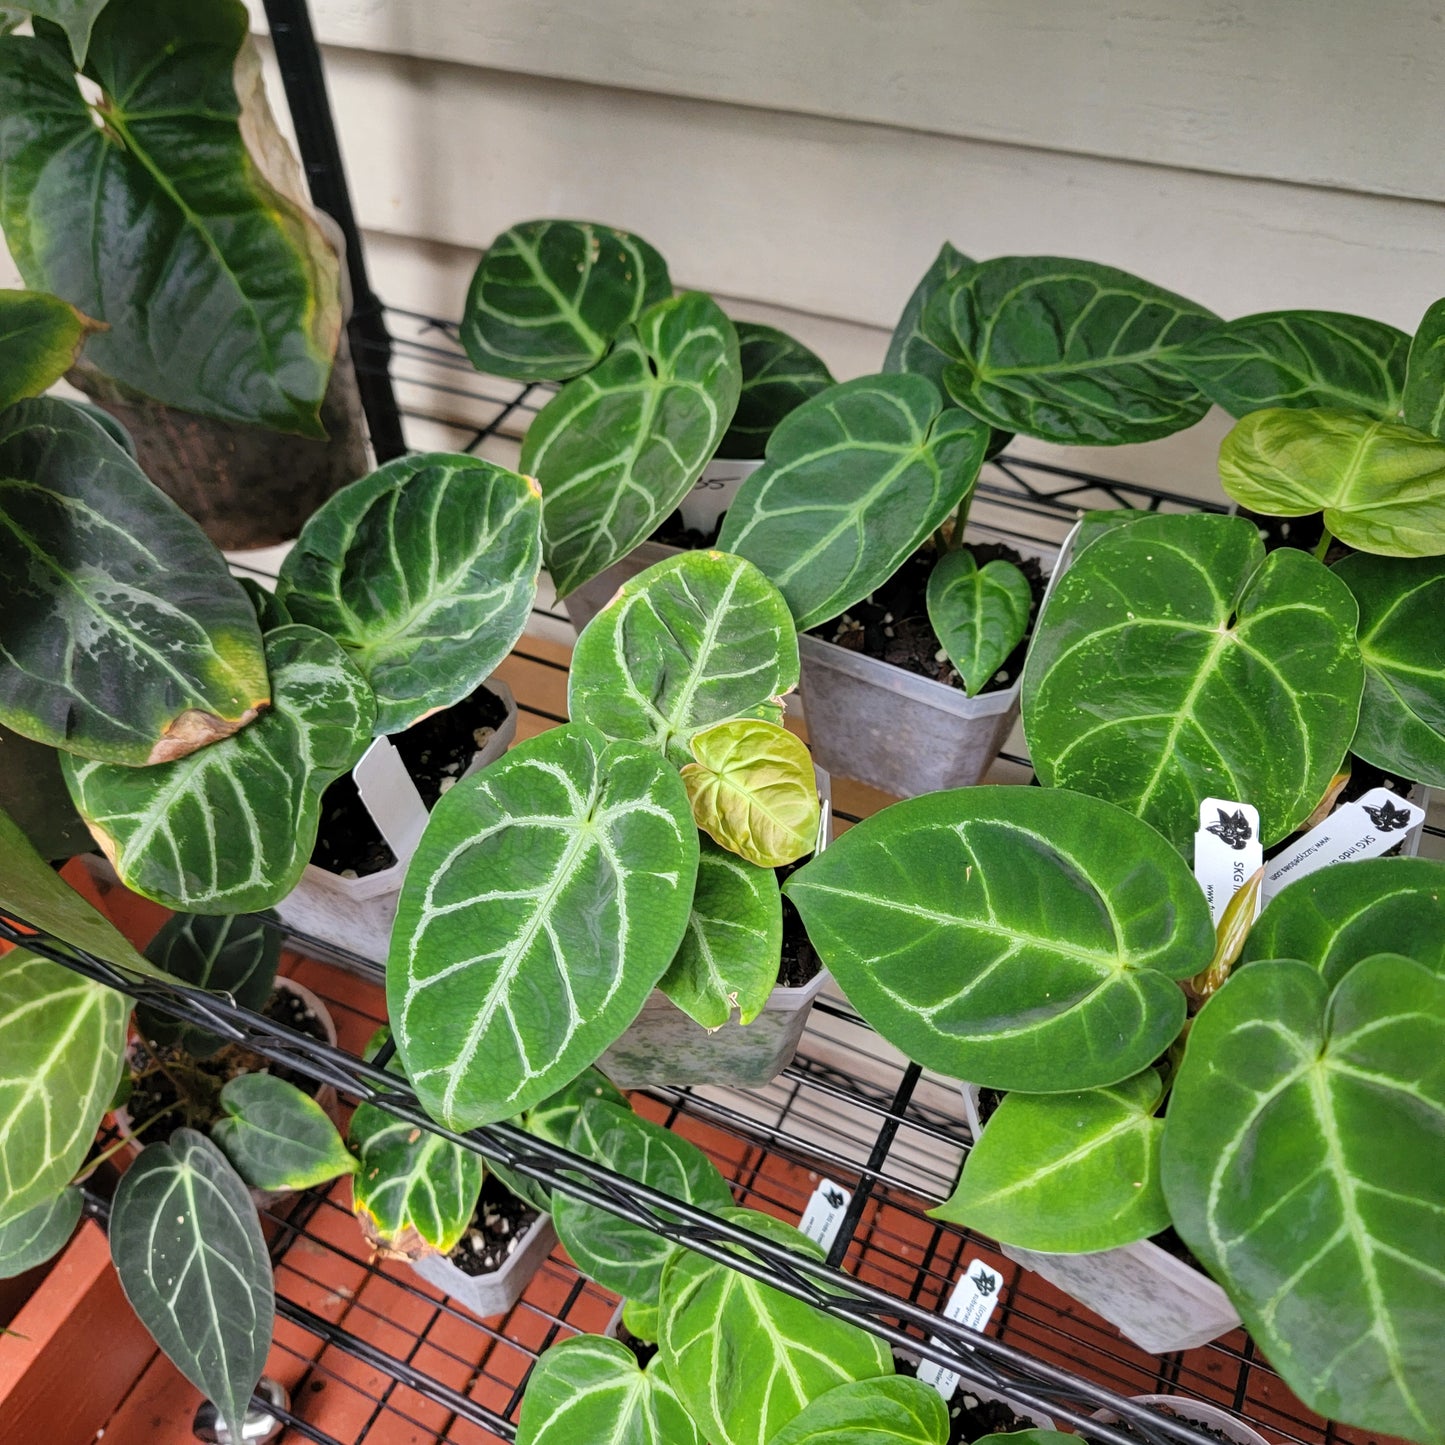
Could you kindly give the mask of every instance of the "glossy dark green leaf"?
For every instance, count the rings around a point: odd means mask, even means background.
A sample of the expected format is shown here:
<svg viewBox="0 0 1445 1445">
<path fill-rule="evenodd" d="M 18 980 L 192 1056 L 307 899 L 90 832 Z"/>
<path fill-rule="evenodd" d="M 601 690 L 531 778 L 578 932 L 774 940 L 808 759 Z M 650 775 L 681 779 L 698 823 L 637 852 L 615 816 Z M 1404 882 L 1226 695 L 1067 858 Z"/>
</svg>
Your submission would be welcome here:
<svg viewBox="0 0 1445 1445">
<path fill-rule="evenodd" d="M 104 96 L 94 110 L 82 96 L 68 56 L 44 40 L 9 36 L 0 41 L 0 224 L 26 284 L 62 297 L 110 328 L 89 339 L 86 362 L 148 397 L 195 413 L 322 437 L 319 407 L 327 386 L 341 322 L 337 259 L 309 213 L 267 179 L 265 153 L 250 154 L 244 136 L 260 136 L 259 117 L 241 114 L 238 59 L 247 40 L 247 12 L 239 0 L 129 0 L 103 9 L 92 33 L 85 72 Z M 250 55 L 245 81 L 256 82 L 256 62 Z"/>
<path fill-rule="evenodd" d="M 830 619 L 881 585 L 971 491 L 988 445 L 988 429 L 972 416 L 944 406 L 934 385 L 921 376 L 878 375 L 838 384 L 790 413 L 770 440 L 767 463 L 744 482 L 724 522 L 718 546 L 752 560 L 782 590 L 800 630 Z"/>
<path fill-rule="evenodd" d="M 107 919 L 76 893 L 43 859 L 15 822 L 0 810 L 0 911 L 118 966 L 125 973 L 156 977 L 158 972 Z"/>
<path fill-rule="evenodd" d="M 1365 683 L 1358 728 L 1350 750 L 1367 761 L 1397 775 L 1431 786 L 1445 786 L 1445 563 L 1445 558 L 1397 559 L 1355 553 L 1341 560 L 1332 570 L 1348 585 L 1360 609 L 1358 639 L 1365 668 Z"/>
<path fill-rule="evenodd" d="M 199 988 L 223 992 L 240 1006 L 259 1012 L 270 998 L 281 953 L 283 935 L 275 919 L 263 914 L 217 915 L 175 914 L 165 922 L 147 947 L 146 957 L 167 975 Z M 137 1011 L 137 1024 L 147 1040 L 159 1044 L 179 1044 L 194 1058 L 208 1057 L 224 1044 L 223 1038 L 181 1021 L 165 1011 L 142 1005 Z"/>
<path fill-rule="evenodd" d="M 64 779 L 57 750 L 27 738 L 0 724 L 0 807 L 46 860 L 62 860 L 93 849 L 93 840 L 71 801 Z"/>
<path fill-rule="evenodd" d="M 142 769 L 65 758 L 63 763 L 73 799 L 122 880 L 132 890 L 183 912 L 229 914 L 266 909 L 292 891 L 312 853 L 318 823 L 320 798 L 326 787 L 354 764 L 370 739 L 375 699 L 339 644 L 311 628 L 295 623 L 267 634 L 264 644 L 274 692 L 273 705 L 258 721 L 231 737 L 173 762 Z"/>
<path fill-rule="evenodd" d="M 1411 338 L 1394 326 L 1346 313 L 1292 310 L 1256 314 L 1226 322 L 1193 338 L 1172 359 L 1172 364 L 1235 419 L 1260 409 L 1337 407 L 1392 421 L 1400 412 Z"/>
<path fill-rule="evenodd" d="M 120 1080 L 130 1006 L 127 997 L 40 957 L 18 949 L 0 957 L 0 1224 L 8 1221 L 51 1199 L 68 1185 L 82 1163 Z"/>
<path fill-rule="evenodd" d="M 76 309 L 53 295 L 32 291 L 0 290 L 0 407 L 8 407 L 23 398 L 41 394 L 67 371 L 78 355 L 90 325 Z"/>
<path fill-rule="evenodd" d="M 0 1225 L 0 1279 L 14 1278 L 53 1257 L 69 1240 L 81 1215 L 84 1199 L 79 1188 L 68 1187 L 50 1199 L 44 1201 L 22 1214 Z"/>
<path fill-rule="evenodd" d="M 442 795 L 409 867 L 393 931 L 387 971 L 388 1008 L 406 1070 L 429 1114 L 458 1129 L 508 1118 L 545 1098 L 599 1056 L 628 1026 L 671 961 L 684 934 L 696 877 L 698 844 L 682 781 L 661 756 L 634 743 L 610 743 L 593 727 L 572 723 L 537 736 Z"/>
<path fill-rule="evenodd" d="M 1261 1350 L 1308 1408 L 1331 1419 L 1436 1445 L 1445 1440 L 1445 1357 L 1436 1346 L 1445 1330 L 1445 1284 L 1439 1247 L 1445 1225 L 1445 979 L 1408 959 L 1383 954 L 1356 964 L 1332 991 L 1319 972 L 1297 961 L 1262 961 L 1236 972 L 1196 1017 L 1170 1100 L 1162 1158 L 1164 1190 L 1176 1228 L 1192 1251 L 1224 1285 Z"/>
<path fill-rule="evenodd" d="M 751 322 L 735 322 L 740 354 L 741 388 L 735 415 L 717 450 L 720 457 L 738 460 L 762 459 L 768 440 L 782 419 L 811 397 L 835 383 L 824 361 L 796 339 L 773 327 Z"/>
<path fill-rule="evenodd" d="M 216 1146 L 198 1132 L 182 1128 L 168 1142 L 147 1145 L 126 1172 L 116 1192 L 110 1222 L 111 1253 L 126 1296 L 151 1335 L 175 1366 L 216 1405 L 236 1439 L 270 1347 L 275 1304 L 271 1268 L 255 1207 L 245 1185 Z"/>
<path fill-rule="evenodd" d="M 1205 308 L 1121 270 L 1084 261 L 1047 257 L 1003 257 L 962 270 L 925 308 L 924 336 L 952 360 L 944 373 L 945 388 L 958 404 L 1000 428 L 1063 444 L 1110 445 L 1147 441 L 1185 429 L 1202 418 L 1210 402 L 1173 364 L 1173 352 L 1219 323 Z"/>
<path fill-rule="evenodd" d="M 968 1154 L 959 1184 L 949 1201 L 931 1212 L 933 1217 L 968 1226 L 1011 1245 L 1037 1251 L 1068 1253 L 1106 1250 L 1144 1239 L 1165 1229 L 1170 1221 L 1159 1180 L 1159 1152 L 1164 1125 L 1155 1112 L 1163 1097 L 1162 1079 L 1152 1068 L 1107 1088 L 1051 1095 L 1008 1094 Z"/>
<path fill-rule="evenodd" d="M 253 578 L 241 577 L 239 580 L 253 607 L 263 634 L 294 621 L 282 602 L 278 600 L 275 592 L 265 588 Z"/>
<path fill-rule="evenodd" d="M 61 27 L 66 33 L 75 63 L 79 66 L 84 63 L 93 25 L 109 0 L 17 0 L 16 8 L 28 13 L 38 20 L 49 21 Z"/>
<path fill-rule="evenodd" d="M 357 1170 L 358 1164 L 343 1142 L 337 1128 L 315 1099 L 285 1080 L 268 1073 L 248 1073 L 231 1079 L 221 1091 L 220 1102 L 225 1115 L 212 1127 L 211 1136 L 249 1187 L 269 1191 L 295 1191 L 309 1188 Z"/>
<path fill-rule="evenodd" d="M 861 1015 L 908 1057 L 947 1075 L 1002 1089 L 1057 1093 L 1114 1084 L 1148 1067 L 1178 1035 L 1185 1018 L 1185 997 L 1176 982 L 1201 970 L 1213 954 L 1213 931 L 1202 891 L 1182 858 L 1153 830 L 1116 806 L 1063 790 L 983 787 L 936 793 L 896 803 L 853 827 L 786 881 L 784 891 L 801 913 L 811 942 Z"/>
<path fill-rule="evenodd" d="M 1337 985 L 1354 965 L 1383 950 L 1409 957 L 1445 978 L 1445 862 L 1415 858 L 1386 858 L 1353 862 L 1320 870 L 1289 885 L 1273 898 L 1256 921 L 1243 947 L 1242 962 L 1287 958 L 1303 960 L 1319 970 L 1329 987 Z"/>
<path fill-rule="evenodd" d="M 671 297 L 672 288 L 664 258 L 638 236 L 593 223 L 555 220 L 521 222 L 495 238 L 473 275 L 459 334 L 473 365 L 483 372 L 525 380 L 564 380 L 584 372 L 600 360 L 619 332 L 650 306 Z"/>
<path fill-rule="evenodd" d="M 396 459 L 337 493 L 310 518 L 282 564 L 276 596 L 294 620 L 327 632 L 345 647 L 377 695 L 377 733 L 399 732 L 431 711 L 454 704 L 474 691 L 516 643 L 530 614 L 540 567 L 540 498 L 533 483 L 490 462 L 460 454 L 432 453 Z"/>
<path fill-rule="evenodd" d="M 694 551 L 663 560 L 629 580 L 583 631 L 575 647 L 569 680 L 568 707 L 571 719 L 595 726 L 609 738 L 647 743 L 681 765 L 691 757 L 690 740 L 701 728 L 746 716 L 781 721 L 781 696 L 798 685 L 799 667 L 796 633 L 784 596 L 756 567 L 742 559 L 713 551 Z"/>
<path fill-rule="evenodd" d="M 781 960 L 782 926 L 781 896 L 775 870 L 748 863 L 706 836 L 701 841 L 698 876 L 686 934 L 668 970 L 657 985 L 675 1005 L 706 1029 L 717 1029 L 728 1022 L 735 1010 L 744 1026 L 758 1016 L 777 983 Z"/>
<path fill-rule="evenodd" d="M 632 1351 L 615 1340 L 583 1335 L 554 1344 L 543 1353 L 527 1382 L 517 1429 L 517 1445 L 648 1445 L 705 1445 L 704 1438 L 670 1385 L 660 1359 L 655 1358 L 644 1371 Z"/>
<path fill-rule="evenodd" d="M 1310 816 L 1340 766 L 1355 730 L 1364 673 L 1354 635 L 1357 609 L 1345 585 L 1306 553 L 1284 548 L 1266 557 L 1256 528 L 1243 518 L 1203 515 L 1145 517 L 1092 541 L 1058 581 L 1033 637 L 1023 676 L 1022 712 L 1031 758 L 1043 784 L 1097 794 L 1135 812 L 1187 853 L 1191 849 L 1202 798 L 1238 798 L 1258 807 L 1266 846 L 1286 836 Z"/>
<path fill-rule="evenodd" d="M 1445 299 L 1440 299 L 1426 311 L 1410 347 L 1403 401 L 1403 416 L 1406 425 L 1445 440 Z"/>
<path fill-rule="evenodd" d="M 948 1408 L 937 1389 L 908 1376 L 900 1376 L 854 1382 L 837 1386 L 816 1397 L 772 1439 L 767 1445 L 949 1445 L 951 1424 Z"/>
<path fill-rule="evenodd" d="M 0 720 L 25 736 L 86 756 L 132 765 L 169 760 L 242 728 L 270 696 L 259 627 L 244 593 L 200 528 L 142 474 L 132 459 L 75 409 L 53 398 L 20 402 L 0 416 L 0 571 L 10 580 L 0 626 Z"/>
<path fill-rule="evenodd" d="M 610 352 L 593 370 L 569 383 L 545 406 L 530 425 L 521 452 L 520 471 L 536 478 L 542 489 L 544 556 L 558 595 L 563 597 L 628 553 L 677 507 L 713 456 L 736 407 L 741 378 L 735 329 L 717 305 L 701 293 L 690 292 L 652 306 L 621 332 Z"/>
<path fill-rule="evenodd" d="M 765 1445 L 815 1398 L 837 1385 L 893 1375 L 891 1348 L 875 1336 L 692 1251 L 677 1248 L 663 1273 L 660 1354 L 673 1387 L 712 1445 Z M 822 1251 L 792 1226 L 754 1211 L 729 1207 L 720 1216 L 775 1243 L 821 1258 Z"/>
<path fill-rule="evenodd" d="M 1445 553 L 1445 443 L 1410 428 L 1346 411 L 1272 409 L 1253 413 L 1238 422 L 1222 443 L 1219 467 L 1224 491 L 1243 506 L 1266 515 L 1299 516 L 1323 511 L 1325 527 L 1341 541 L 1358 550 L 1395 557 L 1435 556 Z"/>
<path fill-rule="evenodd" d="M 952 359 L 930 341 L 923 330 L 923 319 L 928 303 L 949 282 L 962 271 L 973 266 L 975 262 L 945 241 L 931 264 L 909 297 L 892 335 L 882 369 L 886 373 L 909 373 L 923 376 L 931 381 L 942 395 L 947 395 L 942 374 Z"/>
<path fill-rule="evenodd" d="M 724 848 L 759 867 L 777 868 L 811 854 L 816 846 L 821 810 L 814 767 L 805 744 L 779 724 L 752 718 L 716 724 L 694 734 L 690 742 L 694 760 L 680 770 L 697 826 Z"/>
<path fill-rule="evenodd" d="M 926 598 L 929 620 L 971 697 L 979 692 L 1023 639 L 1026 633 L 1032 605 L 1032 591 L 1027 579 L 1017 566 L 999 557 L 980 568 L 966 548 L 945 553 L 929 575 Z"/>
<path fill-rule="evenodd" d="M 630 1107 L 595 1098 L 585 1103 L 575 1121 L 568 1146 L 573 1152 L 664 1193 L 708 1211 L 731 1207 L 732 1195 L 717 1167 L 694 1144 L 635 1114 Z M 656 1232 L 621 1220 L 610 1212 L 556 1190 L 552 1215 L 559 1237 L 579 1269 L 607 1289 L 629 1299 L 657 1303 L 663 1269 L 676 1246 Z"/>
</svg>

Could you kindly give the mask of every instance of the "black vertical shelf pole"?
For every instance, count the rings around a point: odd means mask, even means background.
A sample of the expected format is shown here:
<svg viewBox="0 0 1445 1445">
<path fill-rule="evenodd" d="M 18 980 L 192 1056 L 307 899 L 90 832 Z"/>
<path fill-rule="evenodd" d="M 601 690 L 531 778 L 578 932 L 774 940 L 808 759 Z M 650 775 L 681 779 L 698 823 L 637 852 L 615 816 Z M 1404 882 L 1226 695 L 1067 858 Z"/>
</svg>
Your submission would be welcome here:
<svg viewBox="0 0 1445 1445">
<path fill-rule="evenodd" d="M 264 0 L 264 6 L 313 203 L 335 221 L 344 235 L 353 306 L 348 330 L 359 390 L 377 463 L 391 460 L 407 451 L 390 372 L 392 345 L 381 303 L 370 287 L 360 235 L 345 174 L 319 52 L 306 0 Z"/>
</svg>

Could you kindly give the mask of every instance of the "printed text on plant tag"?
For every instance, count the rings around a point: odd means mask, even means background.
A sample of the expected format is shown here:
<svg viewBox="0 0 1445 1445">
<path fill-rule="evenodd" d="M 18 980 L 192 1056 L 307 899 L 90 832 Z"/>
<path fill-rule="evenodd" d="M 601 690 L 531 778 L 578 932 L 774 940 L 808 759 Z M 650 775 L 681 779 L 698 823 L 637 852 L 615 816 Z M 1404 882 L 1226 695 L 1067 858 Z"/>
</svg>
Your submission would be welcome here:
<svg viewBox="0 0 1445 1445">
<path fill-rule="evenodd" d="M 997 1306 L 1004 1280 L 1000 1273 L 977 1259 L 965 1261 L 963 1274 L 957 1282 L 944 1309 L 945 1317 L 963 1324 L 966 1328 L 980 1332 L 985 1329 Z M 922 1382 L 933 1386 L 946 1402 L 952 1398 L 960 1379 L 956 1373 L 930 1361 L 924 1361 L 919 1369 L 917 1378 Z"/>
<path fill-rule="evenodd" d="M 1250 804 L 1210 797 L 1203 800 L 1200 806 L 1199 828 L 1195 835 L 1194 873 L 1206 896 L 1213 923 L 1217 927 L 1231 898 L 1262 865 L 1263 851 L 1259 836 L 1258 811 Z"/>
<path fill-rule="evenodd" d="M 851 1192 L 825 1178 L 820 1181 L 809 1200 L 799 1225 L 802 1233 L 826 1250 L 831 1247 L 839 1232 L 852 1196 Z"/>
<path fill-rule="evenodd" d="M 1264 904 L 1286 885 L 1329 865 L 1381 856 L 1397 845 L 1425 818 L 1424 810 L 1382 787 L 1372 790 L 1354 802 L 1344 805 L 1292 847 L 1269 864 L 1261 887 Z"/>
</svg>

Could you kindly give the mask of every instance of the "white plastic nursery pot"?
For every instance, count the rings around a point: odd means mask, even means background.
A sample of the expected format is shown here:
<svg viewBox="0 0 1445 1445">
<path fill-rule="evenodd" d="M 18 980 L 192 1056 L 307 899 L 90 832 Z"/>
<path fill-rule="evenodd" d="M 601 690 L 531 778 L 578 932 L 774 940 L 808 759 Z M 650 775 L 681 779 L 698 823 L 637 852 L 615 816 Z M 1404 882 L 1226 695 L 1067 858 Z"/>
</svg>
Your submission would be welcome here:
<svg viewBox="0 0 1445 1445">
<path fill-rule="evenodd" d="M 326 1004 L 309 988 L 290 978 L 279 976 L 275 980 L 273 992 L 285 992 L 295 995 L 305 1004 L 321 1024 L 327 1045 L 335 1049 L 339 1043 L 334 1020 Z M 130 1145 L 133 1152 L 137 1153 L 144 1147 L 133 1131 L 133 1123 L 128 1106 L 122 1105 L 112 1112 L 117 1133 Z M 271 1210 L 295 1194 L 294 1190 L 270 1191 L 251 1188 L 250 1193 L 259 1210 Z M 335 1120 L 338 1112 L 338 1099 L 334 1087 L 324 1083 L 313 1097 L 326 1114 Z"/>
<path fill-rule="evenodd" d="M 1201 1346 L 1240 1326 L 1241 1320 L 1223 1289 L 1201 1270 L 1180 1259 L 1149 1239 L 1105 1251 L 1077 1254 L 1035 1252 L 1000 1242 L 1003 1255 L 1042 1277 L 1118 1328 L 1129 1340 L 1153 1355 Z M 962 1084 L 965 1117 L 975 1140 L 981 1135 L 978 1086 Z"/>
<path fill-rule="evenodd" d="M 1154 1394 L 1131 1397 L 1134 1403 L 1163 1408 L 1181 1421 L 1211 1427 L 1238 1445 L 1269 1445 L 1267 1438 L 1230 1412 L 1216 1405 L 1184 1396 Z M 1092 1417 L 1101 1423 L 1110 1424 L 1119 1423 L 1119 1417 L 1112 1411 L 1100 1410 Z"/>
<path fill-rule="evenodd" d="M 486 1274 L 470 1275 L 453 1263 L 448 1256 L 437 1253 L 411 1263 L 411 1268 L 429 1283 L 480 1318 L 489 1318 L 504 1314 L 514 1306 L 537 1270 L 550 1254 L 557 1238 L 550 1216 L 542 1214 L 534 1220 L 513 1252 L 499 1268 Z"/>
<path fill-rule="evenodd" d="M 831 976 L 820 964 L 819 972 L 807 984 L 794 988 L 775 986 L 760 1013 L 747 1026 L 740 1023 L 736 1009 L 728 1022 L 711 1032 L 682 1011 L 661 991 L 654 988 L 634 1022 L 602 1055 L 596 1065 L 621 1089 L 713 1084 L 753 1088 L 767 1084 L 784 1069 L 796 1053 L 813 1004 Z M 831 778 L 823 768 L 815 768 L 822 809 L 819 851 L 832 841 Z"/>
<path fill-rule="evenodd" d="M 288 928 L 307 937 L 306 955 L 353 970 L 359 959 L 384 967 L 408 859 L 400 859 L 390 867 L 364 877 L 346 878 L 308 862 L 297 888 L 274 908 Z M 504 755 L 516 736 L 518 707 L 508 684 L 490 677 L 484 687 L 506 705 L 506 717 L 459 777 L 467 777 Z"/>
</svg>

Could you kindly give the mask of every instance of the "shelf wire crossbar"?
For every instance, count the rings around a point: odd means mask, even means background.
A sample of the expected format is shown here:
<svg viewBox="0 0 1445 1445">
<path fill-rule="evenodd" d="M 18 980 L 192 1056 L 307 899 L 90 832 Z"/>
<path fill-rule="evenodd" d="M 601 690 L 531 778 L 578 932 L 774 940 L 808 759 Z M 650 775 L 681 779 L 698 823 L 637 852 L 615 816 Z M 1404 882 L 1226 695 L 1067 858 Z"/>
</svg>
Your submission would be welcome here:
<svg viewBox="0 0 1445 1445">
<path fill-rule="evenodd" d="M 131 972 L 38 929 L 27 920 L 6 912 L 0 915 L 0 937 L 180 1020 L 247 1048 L 310 1079 L 368 1103 L 545 1185 L 690 1249 L 953 1372 L 963 1380 L 1087 1431 L 1099 1445 L 1132 1445 L 1141 1431 L 1149 1438 L 1186 1445 L 1204 1445 L 1209 1438 L 1180 1419 L 1154 1411 L 992 1336 L 981 1334 L 835 1268 L 827 1262 L 762 1237 L 503 1122 L 462 1133 L 442 1127 L 427 1115 L 405 1080 L 326 1043 L 295 1034 L 229 1000 L 165 978 Z M 1133 1429 L 1134 1434 L 1092 1418 L 1097 1410 L 1108 1410 Z M 499 1417 L 486 1427 L 511 1439 L 512 1425 Z"/>
</svg>

